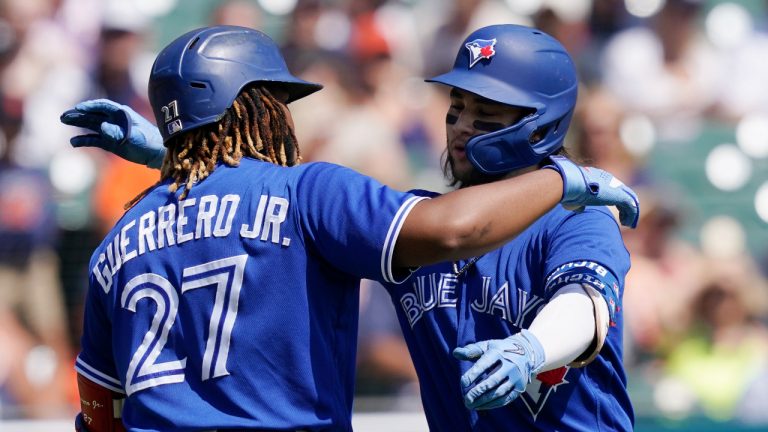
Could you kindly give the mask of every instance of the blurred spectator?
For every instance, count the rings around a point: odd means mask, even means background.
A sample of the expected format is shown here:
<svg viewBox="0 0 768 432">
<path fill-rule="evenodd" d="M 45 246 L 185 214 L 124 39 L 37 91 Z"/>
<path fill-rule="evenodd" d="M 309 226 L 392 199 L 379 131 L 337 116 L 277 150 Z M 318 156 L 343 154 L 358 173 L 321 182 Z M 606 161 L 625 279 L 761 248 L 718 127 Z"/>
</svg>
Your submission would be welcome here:
<svg viewBox="0 0 768 432">
<path fill-rule="evenodd" d="M 699 130 L 701 119 L 715 105 L 721 74 L 721 65 L 717 53 L 705 38 L 697 20 L 702 9 L 703 0 L 668 0 L 658 14 L 651 19 L 650 26 L 639 26 L 620 32 L 608 42 L 603 57 L 604 77 L 603 81 L 609 90 L 618 97 L 627 109 L 649 115 L 658 126 L 661 140 L 683 140 L 693 138 Z"/>
<path fill-rule="evenodd" d="M 468 34 L 478 28 L 493 24 L 510 23 L 514 24 L 531 25 L 531 18 L 516 14 L 507 4 L 500 0 L 453 0 L 444 8 L 439 8 L 441 13 L 447 13 L 442 22 L 435 31 L 426 38 L 427 43 L 423 52 L 426 62 L 424 76 L 435 76 L 451 69 L 455 58 L 455 47 L 459 46 Z"/>
<path fill-rule="evenodd" d="M 321 64 L 312 65 L 303 75 L 307 79 L 319 80 L 326 87 L 309 103 L 296 102 L 291 108 L 297 127 L 296 134 L 302 146 L 302 156 L 305 161 L 318 160 L 333 162 L 350 167 L 375 178 L 383 183 L 396 188 L 407 188 L 410 178 L 407 155 L 399 134 L 398 126 L 390 114 L 387 100 L 391 90 L 399 85 L 400 76 L 389 59 L 385 57 L 374 62 L 356 63 L 356 69 L 348 58 L 340 58 Z M 318 112 L 317 106 L 324 107 Z"/>
<path fill-rule="evenodd" d="M 152 57 L 145 47 L 145 41 L 149 34 L 150 18 L 129 3 L 112 0 L 106 3 L 102 20 L 99 42 L 94 58 L 94 67 L 90 74 L 90 80 L 87 92 L 79 100 L 107 98 L 130 107 L 147 118 L 154 119 L 146 94 L 146 88 L 138 83 L 146 82 L 151 64 L 147 60 Z M 124 212 L 123 205 L 159 178 L 157 172 L 140 165 L 130 163 L 112 155 L 106 155 L 101 152 L 92 152 L 91 156 L 97 159 L 100 166 L 98 179 L 94 183 L 92 195 L 92 203 L 98 226 L 95 235 L 100 238 L 104 232 L 110 228 Z"/>
<path fill-rule="evenodd" d="M 359 341 L 358 348 L 358 367 L 356 383 L 356 394 L 365 395 L 388 396 L 393 398 L 387 407 L 377 407 L 381 409 L 411 410 L 420 408 L 417 377 L 391 301 L 385 289 L 377 282 L 365 280 L 361 286 Z"/>
<path fill-rule="evenodd" d="M 671 348 L 666 363 L 667 377 L 678 381 L 686 387 L 693 397 L 694 405 L 714 419 L 727 420 L 734 418 L 741 402 L 752 381 L 765 372 L 765 366 L 768 361 L 768 327 L 758 319 L 767 315 L 766 298 L 768 291 L 766 284 L 754 267 L 752 261 L 745 257 L 738 257 L 732 260 L 707 262 L 708 279 L 701 289 L 692 297 L 687 309 L 691 315 L 690 332 Z M 762 407 L 752 407 L 762 412 L 766 408 Z"/>
<path fill-rule="evenodd" d="M 347 49 L 352 57 L 358 61 L 363 62 L 369 59 L 374 61 L 379 58 L 390 56 L 390 48 L 387 40 L 384 34 L 385 29 L 380 28 L 376 21 L 376 15 L 377 9 L 386 1 L 382 0 L 359 0 L 348 4 L 348 12 L 351 22 L 351 32 Z"/>
<path fill-rule="evenodd" d="M 62 263 L 61 280 L 75 344 L 79 341 L 84 293 L 87 286 L 88 265 L 91 253 L 105 233 L 124 212 L 123 205 L 159 178 L 158 173 L 140 165 L 132 164 L 110 154 L 71 149 L 68 143 L 72 131 L 64 129 L 57 139 L 65 148 L 53 159 L 66 159 L 70 153 L 77 156 L 68 168 L 68 178 L 81 178 L 76 183 L 77 187 L 59 188 L 58 205 L 59 217 L 69 221 L 60 225 L 59 259 Z M 135 3 L 119 0 L 108 0 L 99 4 L 100 18 L 97 42 L 91 46 L 90 60 L 85 71 L 84 82 L 75 95 L 75 101 L 102 98 L 108 98 L 131 107 L 148 118 L 153 118 L 147 98 L 145 85 L 153 57 L 146 47 L 146 41 L 149 35 L 151 18 L 138 9 Z M 59 106 L 63 99 L 47 102 L 57 109 L 54 119 L 75 102 L 67 102 L 65 106 Z"/>
<path fill-rule="evenodd" d="M 670 333 L 683 331 L 679 317 L 684 310 L 688 296 L 702 284 L 698 277 L 703 270 L 701 254 L 687 243 L 678 239 L 678 232 L 684 216 L 683 205 L 674 187 L 667 185 L 655 185 L 641 159 L 630 153 L 622 140 L 620 128 L 627 115 L 619 100 L 603 88 L 595 87 L 581 92 L 579 104 L 574 118 L 575 154 L 587 163 L 607 170 L 636 189 L 641 202 L 641 214 L 637 229 L 622 232 L 632 259 L 632 266 L 627 276 L 624 298 L 626 344 L 625 363 L 640 364 L 652 360 L 662 351 Z"/>
<path fill-rule="evenodd" d="M 590 33 L 596 42 L 598 46 L 602 48 L 603 44 L 616 33 L 624 29 L 630 25 L 631 21 L 630 16 L 626 11 L 625 2 L 621 0 L 594 0 L 587 21 L 590 29 Z"/>
<path fill-rule="evenodd" d="M 589 36 L 587 23 L 582 20 L 577 20 L 564 18 L 554 9 L 550 7 L 544 7 L 533 16 L 533 26 L 551 35 L 556 39 L 561 42 L 572 57 L 578 60 L 582 59 L 582 53 L 589 42 Z M 583 81 L 583 76 L 579 78 Z"/>
<path fill-rule="evenodd" d="M 145 40 L 149 27 L 149 18 L 138 12 L 128 13 L 121 11 L 111 11 L 107 10 L 102 23 L 98 47 L 94 57 L 95 66 L 91 73 L 91 80 L 87 97 L 94 98 L 102 97 L 111 99 L 119 103 L 131 106 L 138 112 L 145 116 L 152 117 L 152 112 L 147 99 L 146 90 L 140 83 L 142 78 L 149 75 L 148 67 L 152 64 L 147 61 L 152 55 L 145 50 Z M 146 65 L 147 71 L 141 71 Z"/>
<path fill-rule="evenodd" d="M 42 170 L 20 166 L 12 156 L 25 154 L 19 139 L 23 119 L 23 100 L 3 86 L 0 90 L 0 323 L 0 395 L 0 417 L 45 417 L 69 414 L 71 410 L 72 371 L 68 364 L 72 357 L 67 318 L 58 277 L 58 262 L 53 250 L 56 244 L 56 230 L 53 209 L 53 193 L 47 177 Z M 13 52 L 6 52 L 7 57 L 0 64 L 0 79 L 5 77 L 16 58 Z"/>
<path fill-rule="evenodd" d="M 301 0 L 297 5 L 290 17 L 281 49 L 290 69 L 300 73 L 326 59 L 329 55 L 333 58 L 341 54 L 343 50 L 348 44 L 351 30 L 350 18 L 341 11 L 338 7 L 326 5 L 319 0 Z"/>
<path fill-rule="evenodd" d="M 483 2 L 480 0 L 459 0 L 452 2 L 452 7 L 447 8 L 448 14 L 439 28 L 432 34 L 424 53 L 426 60 L 425 76 L 434 76 L 449 70 L 452 66 L 455 56 L 455 47 L 459 45 L 470 31 L 469 23 L 475 10 Z"/>
<path fill-rule="evenodd" d="M 297 124 L 297 137 L 302 145 L 302 156 L 305 161 L 320 160 L 329 161 L 352 167 L 391 186 L 402 188 L 414 187 L 411 168 L 422 172 L 427 164 L 432 180 L 425 176 L 418 181 L 422 187 L 434 184 L 436 178 L 442 187 L 438 169 L 423 161 L 434 161 L 435 148 L 443 148 L 443 127 L 433 119 L 441 119 L 444 113 L 427 122 L 427 116 L 434 113 L 428 108 L 434 94 L 408 66 L 421 63 L 407 61 L 411 48 L 402 43 L 403 34 L 409 34 L 407 28 L 391 20 L 401 12 L 390 10 L 388 15 L 381 11 L 387 2 L 379 0 L 332 5 L 313 0 L 299 2 L 292 16 L 283 46 L 288 62 L 293 64 L 305 79 L 314 79 L 326 87 L 309 102 L 298 101 L 290 107 Z"/>
<path fill-rule="evenodd" d="M 603 75 L 600 59 L 607 43 L 616 33 L 624 30 L 631 25 L 631 19 L 625 8 L 625 2 L 621 0 L 594 0 L 588 16 L 584 21 L 587 27 L 586 36 L 588 40 L 582 51 L 575 58 L 577 64 L 580 80 L 590 86 L 600 81 Z"/>
<path fill-rule="evenodd" d="M 762 366 L 757 366 L 761 371 L 754 376 L 750 381 L 740 400 L 736 405 L 735 418 L 741 422 L 750 425 L 768 425 L 768 410 L 765 409 L 768 405 L 768 359 L 765 360 Z"/>
<path fill-rule="evenodd" d="M 658 358 L 672 342 L 672 338 L 686 332 L 686 319 L 689 298 L 702 287 L 706 267 L 701 253 L 692 246 L 679 238 L 677 232 L 684 216 L 684 210 L 673 187 L 636 187 L 641 203 L 641 214 L 637 229 L 623 231 L 624 240 L 631 255 L 632 265 L 627 277 L 624 297 L 625 325 L 627 352 L 624 359 L 629 364 L 641 364 Z"/>
<path fill-rule="evenodd" d="M 755 113 L 759 114 L 768 115 L 768 82 L 765 78 L 768 74 L 768 30 L 766 20 L 768 16 L 768 3 L 763 2 L 762 15 L 758 16 L 750 16 L 742 5 L 733 3 L 727 4 L 732 14 L 742 12 L 744 22 L 737 22 L 735 28 L 726 28 L 722 27 L 712 31 L 727 35 L 724 41 L 720 41 L 719 54 L 722 58 L 725 78 L 719 88 L 719 98 L 718 113 L 724 118 L 731 121 L 737 120 L 741 117 Z"/>
<path fill-rule="evenodd" d="M 77 42 L 56 19 L 59 2 L 52 0 L 5 0 L 0 3 L 0 22 L 8 24 L 6 36 L 10 41 L 3 55 L 2 73 L 0 77 L 0 90 L 6 101 L 12 101 L 21 109 L 23 120 L 18 138 L 22 142 L 10 155 L 14 163 L 28 167 L 47 168 L 54 155 L 68 148 L 65 128 L 54 120 L 64 108 L 76 102 L 86 85 L 84 65 L 88 62 Z"/>
<path fill-rule="evenodd" d="M 217 5 L 211 14 L 210 25 L 233 25 L 258 29 L 262 27 L 261 25 L 263 20 L 262 12 L 253 0 L 224 0 Z"/>
<path fill-rule="evenodd" d="M 600 87 L 582 89 L 574 118 L 574 126 L 575 144 L 574 153 L 591 165 L 597 166 L 610 172 L 630 186 L 648 182 L 646 169 L 642 161 L 628 151 L 626 144 L 622 140 L 620 129 L 626 117 L 625 109 L 617 98 L 605 89 Z"/>
<path fill-rule="evenodd" d="M 144 189 L 157 181 L 159 177 L 157 171 L 141 166 L 139 170 L 136 165 L 118 158 L 111 158 L 103 167 L 92 195 L 94 214 L 98 221 L 98 231 L 103 233 L 122 216 L 125 211 L 124 206 Z"/>
<path fill-rule="evenodd" d="M 18 316 L 0 302 L 0 344 L 3 348 L 0 357 L 0 422 L 7 419 L 32 418 L 71 418 L 75 410 L 76 397 L 73 388 L 67 383 L 76 379 L 71 367 L 73 360 L 60 358 L 50 346 L 44 345 L 21 323 Z"/>
</svg>

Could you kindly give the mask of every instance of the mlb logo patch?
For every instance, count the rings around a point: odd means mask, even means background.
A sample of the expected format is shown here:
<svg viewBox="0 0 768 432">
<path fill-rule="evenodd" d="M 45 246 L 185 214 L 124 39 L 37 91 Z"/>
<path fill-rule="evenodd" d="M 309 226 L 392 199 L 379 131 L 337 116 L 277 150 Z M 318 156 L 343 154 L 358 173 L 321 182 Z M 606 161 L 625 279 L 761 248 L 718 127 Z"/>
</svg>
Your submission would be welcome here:
<svg viewBox="0 0 768 432">
<path fill-rule="evenodd" d="M 483 59 L 489 59 L 494 56 L 496 52 L 494 47 L 497 41 L 495 38 L 491 40 L 477 39 L 464 44 L 468 50 L 470 55 L 469 68 L 471 68 L 478 62 Z"/>
<path fill-rule="evenodd" d="M 183 128 L 182 123 L 179 119 L 177 119 L 167 125 L 169 135 L 171 135 L 179 131 Z"/>
</svg>

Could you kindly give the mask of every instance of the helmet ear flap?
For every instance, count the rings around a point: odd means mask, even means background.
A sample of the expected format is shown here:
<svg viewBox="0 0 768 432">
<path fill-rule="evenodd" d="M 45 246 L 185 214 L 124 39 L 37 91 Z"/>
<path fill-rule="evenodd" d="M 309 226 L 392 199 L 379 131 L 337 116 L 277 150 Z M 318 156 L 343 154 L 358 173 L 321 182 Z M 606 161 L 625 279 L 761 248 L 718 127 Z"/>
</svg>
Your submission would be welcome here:
<svg viewBox="0 0 768 432">
<path fill-rule="evenodd" d="M 538 163 L 539 158 L 529 140 L 540 128 L 538 124 L 538 116 L 534 115 L 525 118 L 519 122 L 501 130 L 477 136 L 469 140 L 466 146 L 467 157 L 474 166 L 482 173 L 488 175 L 499 175 Z"/>
<path fill-rule="evenodd" d="M 544 124 L 541 121 L 543 117 L 537 113 L 526 117 L 517 123 L 501 130 L 473 137 L 466 145 L 466 152 L 469 160 L 477 170 L 486 175 L 501 175 L 519 169 L 539 164 L 545 158 L 559 150 L 563 145 L 564 140 L 573 111 L 571 110 L 566 115 Z"/>
</svg>

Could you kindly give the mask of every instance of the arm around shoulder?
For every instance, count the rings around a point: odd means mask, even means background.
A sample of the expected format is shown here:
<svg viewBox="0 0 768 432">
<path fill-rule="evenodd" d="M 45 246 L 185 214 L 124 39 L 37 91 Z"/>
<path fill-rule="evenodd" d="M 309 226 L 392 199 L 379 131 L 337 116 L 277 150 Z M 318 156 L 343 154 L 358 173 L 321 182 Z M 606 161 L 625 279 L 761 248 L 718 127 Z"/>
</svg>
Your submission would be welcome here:
<svg viewBox="0 0 768 432">
<path fill-rule="evenodd" d="M 409 214 L 398 236 L 395 248 L 393 264 L 402 267 L 425 265 L 448 260 L 461 259 L 484 253 L 499 247 L 519 234 L 537 219 L 557 205 L 562 197 L 563 185 L 561 177 L 554 170 L 538 170 L 511 178 L 456 190 L 432 199 L 419 202 Z"/>
<path fill-rule="evenodd" d="M 559 203 L 578 208 L 586 206 L 615 206 L 619 211 L 622 225 L 635 228 L 639 212 L 639 202 L 635 193 L 605 170 L 578 166 L 566 158 L 552 156 L 552 164 L 542 169 L 480 185 L 460 189 L 420 203 L 411 211 L 402 227 L 395 246 L 393 264 L 400 267 L 410 267 L 450 260 L 462 259 L 482 254 L 499 247 L 519 234 L 535 221 Z"/>
</svg>

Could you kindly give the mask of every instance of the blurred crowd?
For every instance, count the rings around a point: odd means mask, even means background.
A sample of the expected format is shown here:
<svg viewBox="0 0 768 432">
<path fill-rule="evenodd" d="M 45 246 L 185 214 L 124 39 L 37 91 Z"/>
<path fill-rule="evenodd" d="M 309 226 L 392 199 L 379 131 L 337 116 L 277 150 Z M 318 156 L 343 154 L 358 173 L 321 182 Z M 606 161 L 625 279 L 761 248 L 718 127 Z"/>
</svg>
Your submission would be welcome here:
<svg viewBox="0 0 768 432">
<path fill-rule="evenodd" d="M 638 229 L 622 231 L 633 261 L 624 292 L 625 353 L 630 389 L 638 414 L 676 419 L 694 416 L 768 426 L 768 289 L 765 248 L 748 247 L 768 243 L 768 196 L 756 197 L 748 232 L 732 217 L 715 233 L 716 243 L 683 234 L 698 217 L 690 209 L 710 190 L 731 192 L 768 178 L 764 171 L 768 143 L 768 1 L 647 0 L 208 0 L 0 0 L 0 419 L 69 417 L 78 408 L 73 366 L 78 344 L 90 253 L 121 214 L 125 203 L 156 179 L 157 173 L 98 151 L 70 148 L 68 140 L 76 131 L 59 124 L 58 115 L 81 100 L 108 97 L 152 118 L 145 87 L 154 53 L 182 31 L 209 24 L 235 24 L 264 30 L 279 42 L 294 74 L 326 86 L 321 92 L 291 105 L 304 161 L 325 160 L 349 166 L 396 188 L 447 190 L 441 167 L 447 94 L 444 88 L 422 82 L 423 78 L 448 70 L 463 37 L 480 26 L 504 22 L 536 26 L 562 41 L 577 63 L 582 86 L 567 146 L 582 162 L 609 170 L 639 192 L 643 208 Z M 357 394 L 379 409 L 419 409 L 418 385 L 387 294 L 372 282 L 363 285 Z M 664 162 L 664 148 L 692 146 L 711 123 L 741 134 L 722 164 L 714 157 L 694 167 L 688 158 Z M 703 185 L 693 188 L 658 175 L 661 161 L 698 177 Z M 193 20 L 181 10 L 193 5 L 203 12 Z M 170 37 L 159 32 L 165 25 L 180 30 Z"/>
</svg>

